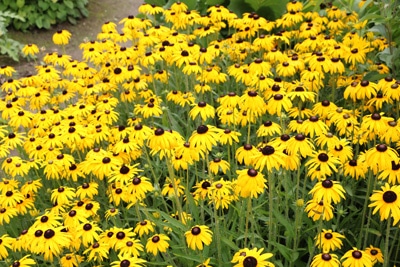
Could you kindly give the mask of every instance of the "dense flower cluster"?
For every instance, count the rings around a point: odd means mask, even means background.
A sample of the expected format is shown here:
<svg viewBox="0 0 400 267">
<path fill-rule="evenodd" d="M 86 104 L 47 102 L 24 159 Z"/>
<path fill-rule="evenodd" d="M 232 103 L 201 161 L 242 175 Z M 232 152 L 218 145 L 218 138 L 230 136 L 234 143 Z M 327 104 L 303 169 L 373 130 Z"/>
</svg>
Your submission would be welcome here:
<svg viewBox="0 0 400 267">
<path fill-rule="evenodd" d="M 285 266 L 308 260 L 311 266 L 370 266 L 391 258 L 381 251 L 383 242 L 368 237 L 368 227 L 374 227 L 371 221 L 387 221 L 387 225 L 398 225 L 400 218 L 400 161 L 397 149 L 400 145 L 399 108 L 400 82 L 391 77 L 389 68 L 382 63 L 373 61 L 375 54 L 389 46 L 384 38 L 367 29 L 367 21 L 360 21 L 357 14 L 332 6 L 318 12 L 304 11 L 301 1 L 288 2 L 286 13 L 275 21 L 269 21 L 253 12 L 238 16 L 221 6 L 210 7 L 206 16 L 188 8 L 184 3 L 177 2 L 167 9 L 147 4 L 140 5 L 141 16 L 130 16 L 120 21 L 120 27 L 112 22 L 104 23 L 96 40 L 82 43 L 83 59 L 79 61 L 65 54 L 55 52 L 46 54 L 33 75 L 17 78 L 11 66 L 1 66 L 0 74 L 6 80 L 1 86 L 3 97 L 0 102 L 1 118 L 9 123 L 0 127 L 0 151 L 2 175 L 0 186 L 0 223 L 4 228 L 0 233 L 0 258 L 13 266 L 28 266 L 57 262 L 64 267 L 78 266 L 85 261 L 91 266 L 144 266 L 148 262 L 165 262 L 165 266 L 219 266 L 226 261 L 238 267 L 257 267 L 274 266 L 273 262 L 286 262 Z M 52 40 L 58 45 L 67 45 L 71 36 L 67 30 L 56 32 Z M 23 48 L 28 56 L 39 52 L 34 44 Z M 343 201 L 352 208 L 347 225 L 340 224 L 348 211 Z M 314 243 L 316 253 L 300 250 Z M 376 80 L 368 79 L 367 73 L 381 74 Z M 355 226 L 352 219 L 360 221 Z"/>
</svg>

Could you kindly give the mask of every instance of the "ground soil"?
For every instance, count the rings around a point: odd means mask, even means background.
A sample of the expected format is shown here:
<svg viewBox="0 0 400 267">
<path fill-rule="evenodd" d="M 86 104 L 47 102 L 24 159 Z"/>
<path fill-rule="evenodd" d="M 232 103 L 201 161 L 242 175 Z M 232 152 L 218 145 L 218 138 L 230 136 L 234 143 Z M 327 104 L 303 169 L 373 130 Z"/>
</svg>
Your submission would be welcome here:
<svg viewBox="0 0 400 267">
<path fill-rule="evenodd" d="M 97 35 L 101 30 L 102 24 L 108 21 L 112 21 L 118 24 L 120 20 L 130 15 L 136 15 L 138 8 L 143 2 L 143 0 L 90 0 L 88 6 L 89 16 L 78 21 L 76 26 L 66 22 L 55 26 L 48 30 L 33 30 L 29 32 L 20 32 L 10 29 L 8 34 L 12 38 L 24 44 L 34 43 L 41 48 L 41 52 L 38 57 L 39 61 L 46 53 L 58 51 L 63 54 L 62 49 L 52 43 L 52 36 L 57 30 L 66 29 L 72 33 L 72 37 L 70 42 L 65 48 L 65 53 L 69 55 L 74 59 L 80 60 L 82 56 L 82 52 L 79 48 L 79 44 L 85 41 L 91 40 L 95 40 Z M 11 65 L 16 69 L 20 77 L 35 73 L 35 63 L 21 58 L 19 62 L 15 62 L 8 58 L 4 57 L 0 57 L 0 65 Z"/>
</svg>

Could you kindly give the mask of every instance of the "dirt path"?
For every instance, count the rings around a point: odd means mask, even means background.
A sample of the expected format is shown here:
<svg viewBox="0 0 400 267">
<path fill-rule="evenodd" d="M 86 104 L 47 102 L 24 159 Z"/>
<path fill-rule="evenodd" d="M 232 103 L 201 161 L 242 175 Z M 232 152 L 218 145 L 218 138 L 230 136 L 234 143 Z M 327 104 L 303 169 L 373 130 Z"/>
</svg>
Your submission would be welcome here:
<svg viewBox="0 0 400 267">
<path fill-rule="evenodd" d="M 141 0 L 90 0 L 88 6 L 89 14 L 88 18 L 80 19 L 76 25 L 73 25 L 69 23 L 64 23 L 55 26 L 48 30 L 34 30 L 30 32 L 23 33 L 10 30 L 9 33 L 10 37 L 24 44 L 30 43 L 34 43 L 40 47 L 43 51 L 38 55 L 38 59 L 40 59 L 47 53 L 57 51 L 62 52 L 59 47 L 55 46 L 52 42 L 52 36 L 57 30 L 66 29 L 72 33 L 71 43 L 66 46 L 65 52 L 70 55 L 73 59 L 81 59 L 82 54 L 78 45 L 86 40 L 94 40 L 99 32 L 101 31 L 101 27 L 104 22 L 111 21 L 118 23 L 122 19 L 130 15 L 136 15 L 138 7 L 144 2 Z M 10 65 L 15 67 L 19 74 L 19 76 L 25 76 L 35 71 L 34 67 L 35 63 L 33 61 L 28 62 L 21 57 L 20 62 L 14 62 L 1 56 L 0 61 L 1 65 Z"/>
</svg>

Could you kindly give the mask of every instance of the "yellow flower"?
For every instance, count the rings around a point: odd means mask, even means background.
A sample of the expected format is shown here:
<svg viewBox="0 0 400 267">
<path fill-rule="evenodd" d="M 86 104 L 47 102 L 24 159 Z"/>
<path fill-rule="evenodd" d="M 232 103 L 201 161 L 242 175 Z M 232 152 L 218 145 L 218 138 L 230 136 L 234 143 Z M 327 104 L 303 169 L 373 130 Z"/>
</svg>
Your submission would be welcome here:
<svg viewBox="0 0 400 267">
<path fill-rule="evenodd" d="M 212 241 L 212 232 L 207 226 L 203 225 L 195 225 L 189 231 L 185 232 L 186 242 L 187 240 L 188 247 L 194 250 L 198 249 L 199 250 L 203 250 L 204 245 L 205 245 L 209 246 Z"/>
<path fill-rule="evenodd" d="M 64 45 L 68 44 L 71 37 L 71 33 L 67 30 L 58 30 L 53 36 L 53 40 L 54 44 L 59 45 Z"/>
<path fill-rule="evenodd" d="M 157 234 L 155 235 L 154 235 L 147 240 L 146 246 L 146 250 L 148 253 L 152 253 L 155 257 L 159 252 L 166 252 L 169 246 L 168 240 L 169 242 L 170 238 L 164 234 Z"/>
<path fill-rule="evenodd" d="M 22 48 L 22 50 L 23 54 L 27 56 L 34 56 L 39 53 L 39 47 L 38 49 L 37 45 L 33 44 L 28 44 L 26 45 Z"/>
<path fill-rule="evenodd" d="M 316 243 L 317 248 L 322 248 L 323 253 L 328 253 L 337 249 L 341 248 L 343 244 L 341 239 L 345 238 L 345 236 L 336 232 L 334 232 L 331 230 L 322 229 L 322 233 L 321 233 L 315 237 Z"/>
<path fill-rule="evenodd" d="M 342 266 L 345 267 L 356 267 L 354 266 L 363 267 L 372 267 L 372 260 L 369 254 L 368 254 L 364 251 L 356 249 L 358 248 L 352 247 L 354 248 L 348 251 L 347 251 L 341 259 L 342 261 Z"/>
<path fill-rule="evenodd" d="M 379 210 L 380 219 L 381 221 L 386 220 L 390 217 L 393 218 L 393 226 L 400 220 L 400 186 L 397 185 L 391 186 L 387 183 L 381 187 L 381 190 L 374 190 L 374 192 L 370 198 L 372 202 L 368 207 L 374 207 L 373 214 L 377 213 Z"/>
</svg>

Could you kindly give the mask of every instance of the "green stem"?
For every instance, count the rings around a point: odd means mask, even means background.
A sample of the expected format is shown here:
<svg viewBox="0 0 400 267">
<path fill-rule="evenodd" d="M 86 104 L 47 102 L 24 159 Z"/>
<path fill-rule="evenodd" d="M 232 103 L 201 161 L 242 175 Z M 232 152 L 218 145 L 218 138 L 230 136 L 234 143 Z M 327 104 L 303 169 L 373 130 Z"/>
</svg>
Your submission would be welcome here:
<svg viewBox="0 0 400 267">
<path fill-rule="evenodd" d="M 367 221 L 366 227 L 364 228 L 366 228 L 366 232 L 364 240 L 364 244 L 363 248 L 365 248 L 367 244 L 368 236 L 368 229 L 370 225 L 372 214 L 372 209 L 369 209 Z M 373 184 L 372 189 L 375 188 L 377 180 L 378 179 L 374 179 L 374 180 Z M 369 196 L 369 192 L 368 190 L 368 195 L 366 196 Z M 368 197 L 365 198 L 368 199 Z"/>
<path fill-rule="evenodd" d="M 390 230 L 391 226 L 391 216 L 389 213 L 389 217 L 387 221 L 386 236 L 385 240 L 384 253 L 384 260 L 383 267 L 388 267 L 389 265 L 390 260 L 389 249 Z"/>
<path fill-rule="evenodd" d="M 271 241 L 273 244 L 275 241 L 275 232 L 273 220 L 274 216 L 273 215 L 274 205 L 273 200 L 274 202 L 274 193 L 275 189 L 274 180 L 274 174 L 272 174 L 269 179 L 269 231 L 268 236 L 269 240 L 268 245 L 268 251 L 271 251 L 272 247 Z"/>
<path fill-rule="evenodd" d="M 306 266 L 310 266 L 311 261 L 314 256 L 315 252 L 315 247 L 317 246 L 313 245 L 311 250 L 308 261 Z M 319 221 L 318 230 L 317 228 L 317 232 L 319 235 L 322 231 L 323 217 L 321 214 Z M 322 211 L 322 215 L 324 212 L 324 208 Z"/>
<path fill-rule="evenodd" d="M 363 239 L 363 235 L 364 231 L 363 230 L 364 226 L 364 222 L 369 198 L 367 197 L 370 195 L 371 185 L 372 175 L 372 171 L 369 171 L 368 175 L 367 184 L 367 188 L 366 195 L 363 207 L 361 219 L 360 236 L 358 239 L 357 243 L 357 247 L 360 247 Z"/>
<path fill-rule="evenodd" d="M 215 233 L 216 244 L 217 246 L 217 250 L 218 266 L 223 266 L 222 255 L 221 240 L 219 223 L 219 219 L 215 203 L 214 203 L 213 207 L 214 213 L 215 229 L 214 233 Z"/>
<path fill-rule="evenodd" d="M 170 160 L 171 159 L 166 158 L 166 160 L 169 176 L 173 185 L 174 193 L 175 196 L 174 197 L 178 211 L 179 220 L 184 224 L 185 224 L 185 222 L 183 216 L 183 209 L 180 200 L 178 192 L 178 187 L 177 182 L 173 168 L 172 164 Z"/>
</svg>

